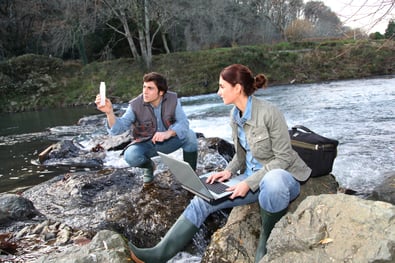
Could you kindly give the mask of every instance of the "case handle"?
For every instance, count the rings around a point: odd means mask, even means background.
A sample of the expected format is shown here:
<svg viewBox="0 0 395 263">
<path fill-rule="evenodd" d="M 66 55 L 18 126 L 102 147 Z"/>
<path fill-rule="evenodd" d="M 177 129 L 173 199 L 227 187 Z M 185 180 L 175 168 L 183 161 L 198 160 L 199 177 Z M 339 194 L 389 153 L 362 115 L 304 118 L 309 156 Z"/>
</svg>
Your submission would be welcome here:
<svg viewBox="0 0 395 263">
<path fill-rule="evenodd" d="M 314 133 L 314 134 L 316 133 L 306 127 L 302 125 L 296 125 L 291 128 L 294 130 L 295 130 L 299 129 L 305 131 L 303 132 Z"/>
</svg>

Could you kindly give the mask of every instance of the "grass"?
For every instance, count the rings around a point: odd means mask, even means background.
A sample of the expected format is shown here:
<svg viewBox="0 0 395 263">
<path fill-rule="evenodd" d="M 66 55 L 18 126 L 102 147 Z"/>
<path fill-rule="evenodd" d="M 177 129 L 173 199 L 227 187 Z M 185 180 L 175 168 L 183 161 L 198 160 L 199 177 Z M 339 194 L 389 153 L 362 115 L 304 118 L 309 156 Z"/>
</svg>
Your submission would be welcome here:
<svg viewBox="0 0 395 263">
<path fill-rule="evenodd" d="M 188 52 L 179 52 L 154 56 L 151 71 L 158 71 L 167 77 L 170 89 L 177 92 L 181 96 L 188 96 L 217 92 L 219 72 L 229 64 L 240 63 L 249 66 L 254 73 L 264 73 L 268 76 L 270 85 L 294 83 L 307 83 L 341 79 L 359 78 L 377 75 L 392 74 L 395 64 L 395 46 L 394 41 L 375 41 L 330 40 L 326 41 L 307 41 L 291 43 L 285 42 L 274 45 L 243 46 Z M 1 111 L 17 111 L 70 106 L 75 105 L 85 105 L 93 102 L 98 91 L 100 82 L 105 80 L 108 96 L 114 103 L 126 102 L 141 92 L 143 74 L 147 72 L 140 62 L 128 58 L 124 58 L 102 62 L 94 62 L 84 66 L 76 61 L 63 61 L 59 59 L 32 55 L 25 55 L 5 62 L 0 63 L 0 102 L 2 106 Z"/>
</svg>

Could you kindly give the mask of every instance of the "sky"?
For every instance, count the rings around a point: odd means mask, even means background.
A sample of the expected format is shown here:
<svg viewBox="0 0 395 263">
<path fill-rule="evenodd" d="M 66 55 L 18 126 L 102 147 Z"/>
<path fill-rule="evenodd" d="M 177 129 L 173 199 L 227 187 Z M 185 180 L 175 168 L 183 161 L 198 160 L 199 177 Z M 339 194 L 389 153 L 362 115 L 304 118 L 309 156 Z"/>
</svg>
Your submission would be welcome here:
<svg viewBox="0 0 395 263">
<path fill-rule="evenodd" d="M 330 7 L 333 12 L 336 13 L 339 18 L 344 24 L 346 26 L 353 28 L 360 28 L 368 33 L 379 32 L 382 34 L 384 34 L 390 20 L 395 18 L 395 7 L 394 0 L 321 0 L 326 6 Z M 391 3 L 393 8 L 390 10 Z"/>
</svg>

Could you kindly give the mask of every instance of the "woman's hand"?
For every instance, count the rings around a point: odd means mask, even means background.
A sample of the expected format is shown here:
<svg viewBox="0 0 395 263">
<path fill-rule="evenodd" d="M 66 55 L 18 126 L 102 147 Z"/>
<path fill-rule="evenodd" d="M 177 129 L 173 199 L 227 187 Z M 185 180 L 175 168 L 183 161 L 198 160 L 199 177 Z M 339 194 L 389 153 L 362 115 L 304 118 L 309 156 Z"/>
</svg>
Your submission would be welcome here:
<svg viewBox="0 0 395 263">
<path fill-rule="evenodd" d="M 250 189 L 247 183 L 243 181 L 235 185 L 230 187 L 225 190 L 229 191 L 233 191 L 232 196 L 231 194 L 230 199 L 233 199 L 237 197 L 243 197 L 247 194 Z"/>
<path fill-rule="evenodd" d="M 231 191 L 233 192 L 231 196 L 230 195 L 230 199 L 233 199 L 237 197 L 243 197 L 247 194 L 250 189 L 250 188 L 246 182 L 243 181 L 239 183 L 226 189 L 226 191 Z M 216 173 L 212 174 L 207 178 L 206 182 L 211 184 L 215 182 L 215 181 L 222 182 L 223 182 L 227 180 L 231 177 L 231 172 L 226 170 Z"/>
<path fill-rule="evenodd" d="M 230 171 L 225 171 L 227 170 L 219 172 L 218 173 L 214 173 L 207 177 L 206 183 L 210 183 L 211 184 L 217 181 L 218 182 L 223 182 L 229 179 L 231 176 L 232 175 Z"/>
</svg>

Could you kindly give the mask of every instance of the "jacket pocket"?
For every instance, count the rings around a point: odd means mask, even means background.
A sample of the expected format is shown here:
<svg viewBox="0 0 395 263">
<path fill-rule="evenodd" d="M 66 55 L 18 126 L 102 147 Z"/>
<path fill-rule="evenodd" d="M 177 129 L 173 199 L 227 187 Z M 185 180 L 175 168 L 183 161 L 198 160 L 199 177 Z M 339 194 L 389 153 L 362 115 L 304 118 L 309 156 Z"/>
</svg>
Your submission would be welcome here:
<svg viewBox="0 0 395 263">
<path fill-rule="evenodd" d="M 145 121 L 143 122 L 135 123 L 133 129 L 133 134 L 135 138 L 145 137 L 149 137 L 153 135 L 155 133 L 156 129 L 152 121 Z"/>
<path fill-rule="evenodd" d="M 252 152 L 255 157 L 262 159 L 268 159 L 272 157 L 273 156 L 272 145 L 270 137 L 268 132 L 267 129 L 260 127 L 261 128 L 256 128 L 251 131 L 250 136 L 249 145 Z"/>
</svg>

